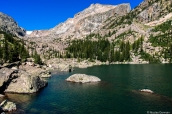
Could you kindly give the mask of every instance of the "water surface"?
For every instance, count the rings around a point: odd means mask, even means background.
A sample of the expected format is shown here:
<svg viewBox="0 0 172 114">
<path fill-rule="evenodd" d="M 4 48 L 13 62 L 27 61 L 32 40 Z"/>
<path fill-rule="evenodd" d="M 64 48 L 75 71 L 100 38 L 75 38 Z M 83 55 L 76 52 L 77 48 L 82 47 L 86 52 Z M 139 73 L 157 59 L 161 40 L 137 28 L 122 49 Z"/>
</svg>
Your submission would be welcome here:
<svg viewBox="0 0 172 114">
<path fill-rule="evenodd" d="M 7 94 L 6 98 L 16 103 L 18 109 L 15 113 L 38 114 L 85 114 L 147 114 L 147 111 L 151 111 L 172 112 L 172 64 L 153 64 L 151 65 L 121 65 L 97 66 L 84 69 L 75 68 L 75 71 L 71 73 L 60 72 L 53 74 L 51 78 L 47 79 L 48 83 L 48 86 L 36 94 L 28 95 L 11 94 Z M 82 73 L 99 77 L 102 81 L 98 83 L 90 83 L 84 84 L 67 82 L 64 80 L 74 73 Z M 147 94 L 138 92 L 139 89 L 143 89 L 146 88 L 153 90 L 156 94 Z"/>
</svg>

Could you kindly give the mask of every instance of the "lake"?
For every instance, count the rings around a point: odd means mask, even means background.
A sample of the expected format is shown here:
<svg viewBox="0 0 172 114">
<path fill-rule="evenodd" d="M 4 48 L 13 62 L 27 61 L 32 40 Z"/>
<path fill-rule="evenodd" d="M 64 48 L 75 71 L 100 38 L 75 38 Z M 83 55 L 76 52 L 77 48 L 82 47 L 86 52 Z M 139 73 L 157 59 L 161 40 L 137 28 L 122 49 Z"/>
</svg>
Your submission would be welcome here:
<svg viewBox="0 0 172 114">
<path fill-rule="evenodd" d="M 38 93 L 29 95 L 11 94 L 7 94 L 6 98 L 16 103 L 18 110 L 14 113 L 29 114 L 147 114 L 155 112 L 160 112 L 172 113 L 172 64 L 146 64 L 144 65 L 110 65 L 96 66 L 84 69 L 75 68 L 75 71 L 71 73 L 65 72 L 57 72 L 53 74 L 51 78 L 47 79 L 49 85 Z M 77 73 L 82 73 L 99 77 L 102 81 L 98 83 L 86 83 L 88 84 L 74 83 L 67 82 L 64 80 L 71 75 Z M 145 88 L 149 89 L 155 92 L 156 94 L 141 93 L 137 90 L 141 89 L 145 89 Z"/>
</svg>

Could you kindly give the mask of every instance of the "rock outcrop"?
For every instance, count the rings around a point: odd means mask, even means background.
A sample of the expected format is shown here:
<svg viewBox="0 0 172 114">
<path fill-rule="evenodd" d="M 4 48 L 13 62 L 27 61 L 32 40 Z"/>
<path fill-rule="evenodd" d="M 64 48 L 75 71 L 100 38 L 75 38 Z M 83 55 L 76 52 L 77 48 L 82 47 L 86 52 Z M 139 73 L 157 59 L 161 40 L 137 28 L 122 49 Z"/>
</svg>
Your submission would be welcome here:
<svg viewBox="0 0 172 114">
<path fill-rule="evenodd" d="M 12 102 L 5 100 L 0 104 L 0 106 L 2 110 L 2 111 L 7 112 L 15 111 L 17 108 L 16 109 L 16 104 Z"/>
<path fill-rule="evenodd" d="M 1 92 L 5 92 L 18 93 L 33 93 L 39 91 L 39 90 L 47 85 L 47 82 L 41 79 L 38 75 L 36 76 L 34 76 L 27 72 L 23 70 L 14 70 L 7 68 L 3 68 L 1 69 L 0 70 L 0 88 Z"/>
<path fill-rule="evenodd" d="M 26 32 L 23 28 L 19 27 L 16 21 L 11 17 L 1 12 L 0 13 L 0 31 L 4 31 L 5 32 L 10 33 L 17 36 L 25 36 Z"/>
<path fill-rule="evenodd" d="M 84 74 L 75 74 L 66 79 L 66 81 L 72 82 L 83 83 L 97 82 L 101 81 L 102 80 L 95 76 L 92 76 Z"/>
</svg>

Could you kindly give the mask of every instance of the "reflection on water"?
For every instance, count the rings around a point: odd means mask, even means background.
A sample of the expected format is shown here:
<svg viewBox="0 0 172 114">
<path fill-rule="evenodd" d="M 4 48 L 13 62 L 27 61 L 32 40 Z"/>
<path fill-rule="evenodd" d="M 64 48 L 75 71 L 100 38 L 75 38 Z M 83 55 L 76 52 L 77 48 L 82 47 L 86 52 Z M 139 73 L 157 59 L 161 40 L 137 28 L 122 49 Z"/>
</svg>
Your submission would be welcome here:
<svg viewBox="0 0 172 114">
<path fill-rule="evenodd" d="M 11 100 L 15 102 L 16 103 L 26 103 L 26 104 L 30 102 L 35 100 L 37 95 L 39 94 L 27 94 L 29 95 L 25 94 L 14 94 L 6 93 L 5 95 L 5 99 L 6 98 L 9 100 Z"/>
</svg>

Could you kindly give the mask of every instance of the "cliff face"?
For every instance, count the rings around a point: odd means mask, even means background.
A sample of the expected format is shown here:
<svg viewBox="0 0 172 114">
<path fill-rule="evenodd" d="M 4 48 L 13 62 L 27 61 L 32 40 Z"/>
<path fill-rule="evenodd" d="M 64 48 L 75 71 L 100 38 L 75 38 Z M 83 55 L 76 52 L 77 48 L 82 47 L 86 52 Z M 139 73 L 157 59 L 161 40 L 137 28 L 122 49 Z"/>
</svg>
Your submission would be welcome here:
<svg viewBox="0 0 172 114">
<path fill-rule="evenodd" d="M 138 21 L 143 22 L 141 23 L 145 23 L 153 21 L 159 19 L 161 17 L 166 15 L 171 12 L 172 2 L 171 0 L 146 0 L 140 4 L 135 10 L 136 12 L 136 10 L 140 12 L 139 13 L 137 16 Z"/>
<path fill-rule="evenodd" d="M 77 13 L 74 17 L 75 18 L 70 18 L 65 22 L 60 24 L 49 30 L 45 31 L 34 31 L 27 37 L 45 37 L 45 36 L 50 39 L 60 38 L 64 39 L 69 38 L 80 38 L 93 32 L 99 28 L 105 20 L 106 20 L 110 17 L 115 15 L 116 16 L 121 16 L 127 14 L 130 10 L 130 5 L 128 4 L 122 4 L 117 6 L 107 5 L 96 4 L 92 4 L 91 6 L 81 12 Z"/>
<path fill-rule="evenodd" d="M 17 36 L 25 36 L 26 32 L 23 28 L 19 27 L 15 20 L 11 17 L 1 12 L 0 13 L 0 31 L 4 31 L 5 32 L 10 33 Z"/>
</svg>

